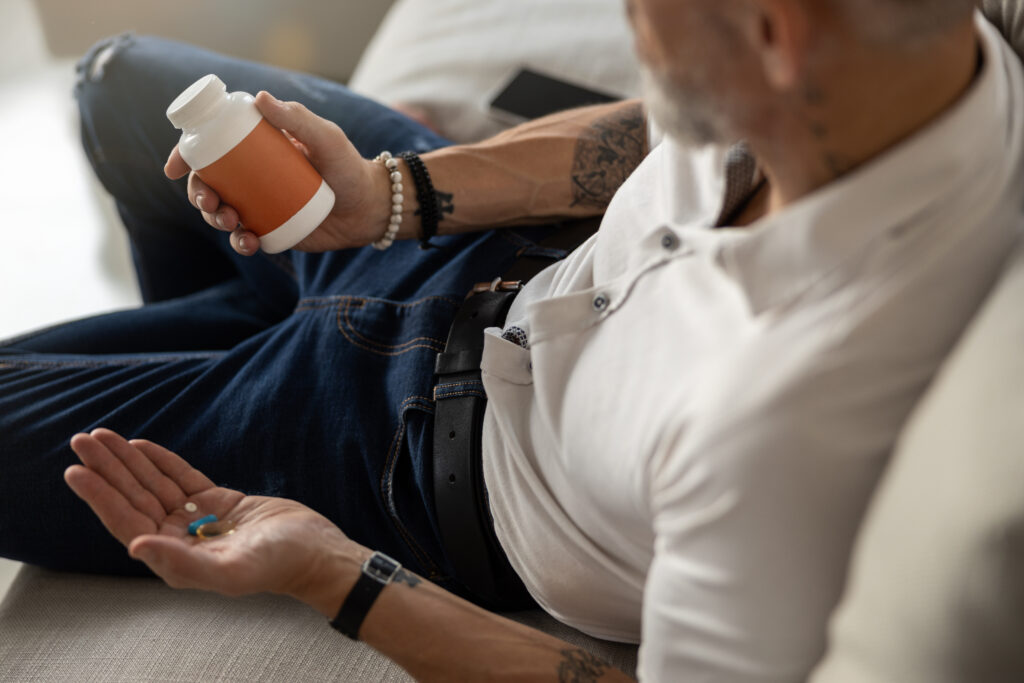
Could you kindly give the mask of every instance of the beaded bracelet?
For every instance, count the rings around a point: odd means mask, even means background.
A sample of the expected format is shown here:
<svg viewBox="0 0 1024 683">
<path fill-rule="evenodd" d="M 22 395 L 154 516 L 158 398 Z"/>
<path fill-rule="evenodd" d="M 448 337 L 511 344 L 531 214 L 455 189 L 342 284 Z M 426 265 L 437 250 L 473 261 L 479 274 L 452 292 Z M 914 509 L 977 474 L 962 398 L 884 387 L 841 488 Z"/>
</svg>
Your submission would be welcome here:
<svg viewBox="0 0 1024 683">
<path fill-rule="evenodd" d="M 422 159 L 415 152 L 407 151 L 398 156 L 407 162 L 416 189 L 418 202 L 420 207 L 419 212 L 421 219 L 421 232 L 420 249 L 437 248 L 430 240 L 437 235 L 440 213 L 437 197 L 430 175 Z"/>
<path fill-rule="evenodd" d="M 400 171 L 398 162 L 389 151 L 383 151 L 373 160 L 382 162 L 390 177 L 392 194 L 392 210 L 387 230 L 382 238 L 372 243 L 373 248 L 382 251 L 388 249 L 393 243 L 403 219 L 404 190 L 403 177 Z"/>
</svg>

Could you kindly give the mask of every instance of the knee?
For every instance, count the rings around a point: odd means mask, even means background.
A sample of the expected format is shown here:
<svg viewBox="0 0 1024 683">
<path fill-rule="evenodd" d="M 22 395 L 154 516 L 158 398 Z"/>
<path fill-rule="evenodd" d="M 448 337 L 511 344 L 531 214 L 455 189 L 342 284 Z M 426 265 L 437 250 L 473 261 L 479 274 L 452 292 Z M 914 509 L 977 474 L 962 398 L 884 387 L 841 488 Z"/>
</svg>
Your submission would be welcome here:
<svg viewBox="0 0 1024 683">
<path fill-rule="evenodd" d="M 105 116 L 112 114 L 116 109 L 130 104 L 151 90 L 153 83 L 159 79 L 161 59 L 158 55 L 157 44 L 160 40 L 147 36 L 138 36 L 129 32 L 101 40 L 90 48 L 77 64 L 75 92 L 81 111 L 85 115 L 102 110 Z"/>
<path fill-rule="evenodd" d="M 132 167 L 162 168 L 163 158 L 176 141 L 177 134 L 165 117 L 165 110 L 175 95 L 187 85 L 191 76 L 181 64 L 183 55 L 187 54 L 188 47 L 163 39 L 126 33 L 102 40 L 91 48 L 78 63 L 75 95 L 79 110 L 82 140 L 87 156 L 97 170 L 102 161 L 117 159 Z"/>
<path fill-rule="evenodd" d="M 206 73 L 212 54 L 195 46 L 153 36 L 126 33 L 101 40 L 88 50 L 78 64 L 76 89 L 80 99 L 90 104 L 97 93 L 105 97 L 120 97 L 127 103 L 142 101 L 158 101 L 161 111 L 187 86 Z"/>
<path fill-rule="evenodd" d="M 83 105 L 90 102 L 95 92 L 110 85 L 111 81 L 106 78 L 107 68 L 115 61 L 123 61 L 124 54 L 128 47 L 139 39 L 131 33 L 125 33 L 103 39 L 92 46 L 79 61 L 76 66 L 76 77 L 75 94 Z"/>
</svg>

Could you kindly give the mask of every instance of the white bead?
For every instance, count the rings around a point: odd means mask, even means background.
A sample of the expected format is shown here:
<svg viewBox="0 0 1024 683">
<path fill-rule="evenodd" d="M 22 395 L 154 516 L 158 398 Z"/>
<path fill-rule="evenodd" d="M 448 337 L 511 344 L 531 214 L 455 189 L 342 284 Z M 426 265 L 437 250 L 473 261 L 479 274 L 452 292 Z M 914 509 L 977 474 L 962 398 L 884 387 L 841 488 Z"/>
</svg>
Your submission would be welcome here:
<svg viewBox="0 0 1024 683">
<path fill-rule="evenodd" d="M 398 160 L 393 157 L 390 152 L 384 151 L 375 159 L 381 161 L 388 172 L 392 188 L 392 210 L 387 229 L 382 238 L 372 243 L 373 248 L 383 251 L 393 245 L 403 219 L 404 190 L 402 173 L 398 170 L 399 166 Z"/>
<path fill-rule="evenodd" d="M 192 513 L 196 512 L 199 509 L 196 503 L 190 501 L 190 502 L 185 503 L 184 508 L 187 512 Z"/>
</svg>

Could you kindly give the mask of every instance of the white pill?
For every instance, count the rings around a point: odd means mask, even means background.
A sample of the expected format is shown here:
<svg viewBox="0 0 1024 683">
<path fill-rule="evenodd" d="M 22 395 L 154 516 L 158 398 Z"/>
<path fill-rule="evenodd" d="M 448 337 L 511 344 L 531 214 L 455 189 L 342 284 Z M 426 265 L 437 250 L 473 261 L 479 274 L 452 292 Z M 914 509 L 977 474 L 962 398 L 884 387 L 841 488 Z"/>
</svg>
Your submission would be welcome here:
<svg viewBox="0 0 1024 683">
<path fill-rule="evenodd" d="M 193 513 L 197 511 L 198 507 L 194 502 L 188 502 L 184 505 L 184 509 L 188 512 Z"/>
</svg>

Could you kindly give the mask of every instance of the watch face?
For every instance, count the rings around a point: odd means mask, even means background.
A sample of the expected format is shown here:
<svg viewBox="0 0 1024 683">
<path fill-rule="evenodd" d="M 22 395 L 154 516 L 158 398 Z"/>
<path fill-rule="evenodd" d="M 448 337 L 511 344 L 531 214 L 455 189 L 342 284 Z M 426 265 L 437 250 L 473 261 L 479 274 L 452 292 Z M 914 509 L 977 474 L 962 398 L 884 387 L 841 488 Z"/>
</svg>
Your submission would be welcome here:
<svg viewBox="0 0 1024 683">
<path fill-rule="evenodd" d="M 382 583 L 389 583 L 393 577 L 402 566 L 391 558 L 379 552 L 375 552 L 363 566 L 363 573 Z"/>
</svg>

